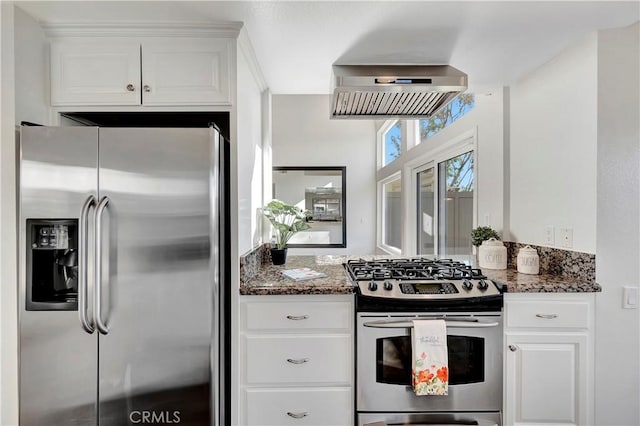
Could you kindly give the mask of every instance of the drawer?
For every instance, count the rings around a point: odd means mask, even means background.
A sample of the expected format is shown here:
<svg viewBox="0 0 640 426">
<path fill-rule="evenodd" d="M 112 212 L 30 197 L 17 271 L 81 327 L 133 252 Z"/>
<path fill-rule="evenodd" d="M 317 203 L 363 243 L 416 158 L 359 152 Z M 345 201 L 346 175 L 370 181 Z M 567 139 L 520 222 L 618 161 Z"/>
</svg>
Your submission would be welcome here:
<svg viewBox="0 0 640 426">
<path fill-rule="evenodd" d="M 535 301 L 510 301 L 505 304 L 506 308 L 506 327 L 565 328 L 589 328 L 590 304 L 584 301 L 543 301 L 539 300 Z"/>
<path fill-rule="evenodd" d="M 247 384 L 304 384 L 313 383 L 350 384 L 352 372 L 352 358 L 351 354 L 352 340 L 350 335 L 285 335 L 281 336 L 245 336 L 245 380 Z"/>
<path fill-rule="evenodd" d="M 354 320 L 351 302 L 321 302 L 303 301 L 299 302 L 245 302 L 245 330 L 291 330 L 336 329 L 347 330 L 351 329 Z"/>
<path fill-rule="evenodd" d="M 353 414 L 352 410 L 353 400 L 351 393 L 351 388 L 297 389 L 245 389 L 246 407 L 246 425 L 251 426 L 285 426 L 290 425 L 313 426 L 343 426 L 353 424 Z"/>
</svg>

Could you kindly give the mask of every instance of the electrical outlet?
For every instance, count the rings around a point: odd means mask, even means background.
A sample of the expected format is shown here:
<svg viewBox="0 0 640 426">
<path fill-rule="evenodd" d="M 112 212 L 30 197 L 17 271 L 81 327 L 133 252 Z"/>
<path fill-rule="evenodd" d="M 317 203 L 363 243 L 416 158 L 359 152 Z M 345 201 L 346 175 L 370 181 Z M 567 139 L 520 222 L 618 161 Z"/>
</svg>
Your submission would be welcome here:
<svg viewBox="0 0 640 426">
<path fill-rule="evenodd" d="M 573 229 L 571 228 L 559 228 L 560 240 L 560 246 L 566 248 L 572 248 L 573 246 Z"/>
<path fill-rule="evenodd" d="M 487 226 L 491 226 L 490 215 L 489 213 L 488 213 L 484 215 L 484 225 Z"/>
<path fill-rule="evenodd" d="M 555 243 L 554 226 L 550 225 L 549 225 L 545 227 L 545 239 L 544 237 L 545 244 L 552 246 L 556 244 Z"/>
</svg>

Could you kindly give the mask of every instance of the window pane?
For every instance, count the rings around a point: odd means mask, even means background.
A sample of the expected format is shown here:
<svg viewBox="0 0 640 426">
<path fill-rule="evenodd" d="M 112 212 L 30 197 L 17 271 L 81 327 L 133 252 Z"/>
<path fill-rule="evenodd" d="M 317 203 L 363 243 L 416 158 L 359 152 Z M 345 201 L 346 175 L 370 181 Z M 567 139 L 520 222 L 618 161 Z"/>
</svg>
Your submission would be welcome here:
<svg viewBox="0 0 640 426">
<path fill-rule="evenodd" d="M 383 215 L 384 237 L 383 244 L 400 249 L 401 247 L 401 179 L 399 178 L 383 185 L 384 207 Z"/>
<path fill-rule="evenodd" d="M 430 168 L 417 174 L 418 189 L 417 210 L 418 215 L 417 220 L 418 227 L 417 231 L 418 235 L 418 241 L 417 254 L 422 255 L 434 255 L 434 169 Z"/>
<path fill-rule="evenodd" d="M 438 251 L 439 257 L 455 257 L 459 255 L 466 256 L 471 255 L 471 244 L 470 235 L 473 224 L 473 201 L 474 181 L 473 150 L 440 163 L 438 167 L 439 210 L 438 225 L 439 230 L 438 239 Z"/>
<path fill-rule="evenodd" d="M 432 117 L 424 120 L 420 120 L 420 129 L 421 141 L 423 141 L 463 116 L 474 108 L 475 104 L 475 99 L 473 94 L 461 94 L 445 107 Z"/>
<path fill-rule="evenodd" d="M 383 165 L 387 165 L 400 156 L 402 149 L 402 130 L 399 120 L 385 133 L 384 140 L 384 161 Z"/>
</svg>

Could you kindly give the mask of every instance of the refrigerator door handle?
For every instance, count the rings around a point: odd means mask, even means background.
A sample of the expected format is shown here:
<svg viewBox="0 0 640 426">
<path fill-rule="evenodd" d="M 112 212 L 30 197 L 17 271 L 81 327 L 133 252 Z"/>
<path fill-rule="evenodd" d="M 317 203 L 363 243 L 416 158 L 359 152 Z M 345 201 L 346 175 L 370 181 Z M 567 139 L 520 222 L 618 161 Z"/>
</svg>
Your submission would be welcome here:
<svg viewBox="0 0 640 426">
<path fill-rule="evenodd" d="M 78 309 L 79 319 L 83 329 L 91 335 L 95 331 L 93 326 L 88 319 L 87 312 L 88 305 L 87 300 L 88 287 L 87 280 L 88 246 L 89 248 L 87 228 L 88 229 L 89 212 L 92 206 L 95 206 L 95 197 L 91 194 L 83 204 L 80 215 L 79 232 L 79 248 L 80 254 L 79 258 L 78 273 L 79 277 L 78 282 Z"/>
<path fill-rule="evenodd" d="M 109 198 L 105 196 L 101 200 L 96 208 L 95 217 L 95 269 L 94 311 L 95 323 L 100 333 L 106 335 L 109 331 L 106 325 L 102 322 L 101 311 L 102 270 L 102 215 L 106 207 L 109 202 Z"/>
</svg>

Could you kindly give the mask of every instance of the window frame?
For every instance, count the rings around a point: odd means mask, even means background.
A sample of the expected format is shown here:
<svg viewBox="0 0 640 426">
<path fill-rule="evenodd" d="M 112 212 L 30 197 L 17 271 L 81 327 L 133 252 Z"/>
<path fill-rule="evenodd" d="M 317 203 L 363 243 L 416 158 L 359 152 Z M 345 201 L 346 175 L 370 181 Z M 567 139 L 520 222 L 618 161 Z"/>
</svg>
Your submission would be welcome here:
<svg viewBox="0 0 640 426">
<path fill-rule="evenodd" d="M 385 185 L 397 180 L 400 180 L 401 190 L 401 214 L 404 209 L 403 196 L 404 190 L 403 186 L 404 182 L 401 171 L 398 171 L 377 182 L 377 227 L 376 244 L 378 249 L 392 255 L 401 255 L 402 253 L 405 237 L 403 228 L 404 228 L 405 219 L 401 217 L 401 227 L 400 231 L 401 247 L 397 248 L 389 245 L 385 243 L 386 238 L 385 225 L 386 216 L 385 215 L 386 207 L 385 200 L 386 200 L 384 191 Z"/>
<path fill-rule="evenodd" d="M 397 119 L 391 119 L 385 121 L 379 129 L 377 133 L 377 169 L 379 170 L 393 163 L 407 151 L 407 143 L 406 126 L 403 120 Z M 400 153 L 398 157 L 389 163 L 385 165 L 386 149 L 386 134 L 398 123 L 400 123 L 401 131 L 401 140 Z"/>
<path fill-rule="evenodd" d="M 439 174 L 438 165 L 442 162 L 472 150 L 474 165 L 474 181 L 472 222 L 474 229 L 477 225 L 478 215 L 478 198 L 479 176 L 477 141 L 477 128 L 474 129 L 464 132 L 440 145 L 439 147 L 424 153 L 404 165 L 404 175 L 409 177 L 407 184 L 402 190 L 411 195 L 404 197 L 406 209 L 404 216 L 404 228 L 402 253 L 409 256 L 416 256 L 418 252 L 418 242 L 417 233 L 418 225 L 417 214 L 418 204 L 417 200 L 418 186 L 418 172 L 434 167 L 434 253 L 434 257 L 439 257 L 439 212 L 440 208 L 439 199 Z"/>
</svg>

